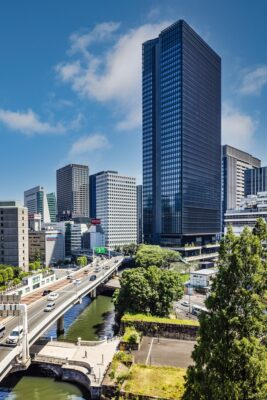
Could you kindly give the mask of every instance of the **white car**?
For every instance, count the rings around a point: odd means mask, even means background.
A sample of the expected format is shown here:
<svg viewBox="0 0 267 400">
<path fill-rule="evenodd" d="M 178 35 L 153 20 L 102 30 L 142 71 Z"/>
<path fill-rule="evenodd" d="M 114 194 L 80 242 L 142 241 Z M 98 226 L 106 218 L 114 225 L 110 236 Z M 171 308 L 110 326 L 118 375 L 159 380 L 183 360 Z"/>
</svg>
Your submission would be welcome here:
<svg viewBox="0 0 267 400">
<path fill-rule="evenodd" d="M 77 279 L 72 282 L 75 284 L 79 284 L 83 281 L 81 279 Z"/>
<path fill-rule="evenodd" d="M 55 303 L 53 302 L 49 302 L 51 303 L 48 303 L 44 309 L 45 312 L 49 312 L 53 310 L 55 307 Z"/>
<path fill-rule="evenodd" d="M 23 336 L 23 328 L 20 324 L 20 326 L 15 327 L 8 337 L 7 336 L 6 343 L 9 344 L 16 345 Z"/>
<path fill-rule="evenodd" d="M 57 299 L 59 296 L 59 294 L 55 292 L 52 292 L 52 294 L 51 292 L 47 298 L 48 301 L 52 301 Z"/>
<path fill-rule="evenodd" d="M 182 305 L 186 307 L 189 307 L 189 302 L 187 301 L 182 301 L 181 304 Z"/>
</svg>

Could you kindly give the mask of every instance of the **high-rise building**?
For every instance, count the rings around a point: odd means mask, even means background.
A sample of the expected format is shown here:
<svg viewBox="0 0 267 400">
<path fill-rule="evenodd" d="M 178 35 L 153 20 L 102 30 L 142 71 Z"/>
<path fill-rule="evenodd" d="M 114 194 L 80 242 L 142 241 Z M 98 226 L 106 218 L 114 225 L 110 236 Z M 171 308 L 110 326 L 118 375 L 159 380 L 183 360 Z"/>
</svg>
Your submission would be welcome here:
<svg viewBox="0 0 267 400">
<path fill-rule="evenodd" d="M 87 165 L 70 164 L 57 170 L 57 203 L 58 219 L 59 221 L 72 219 L 73 220 L 78 219 L 83 220 L 89 219 L 89 169 Z"/>
<path fill-rule="evenodd" d="M 96 180 L 97 176 L 102 174 L 106 172 L 115 173 L 115 174 L 118 172 L 109 170 L 110 171 L 102 171 L 95 174 L 90 175 L 89 178 L 89 198 L 90 210 L 89 215 L 91 219 L 95 219 L 96 217 Z"/>
<path fill-rule="evenodd" d="M 48 206 L 50 218 L 51 223 L 52 222 L 56 222 L 57 220 L 57 210 L 56 197 L 55 193 L 49 193 L 46 195 L 47 199 Z"/>
<path fill-rule="evenodd" d="M 137 243 L 139 244 L 143 242 L 143 213 L 142 194 L 142 185 L 138 185 L 136 186 L 137 202 Z"/>
<path fill-rule="evenodd" d="M 266 192 L 267 190 L 267 167 L 260 167 L 262 168 L 257 168 L 249 169 L 245 171 L 245 196 L 251 195 L 255 195 L 259 192 Z"/>
<path fill-rule="evenodd" d="M 200 244 L 213 241 L 220 230 L 221 198 L 221 59 L 185 21 L 181 20 L 162 31 L 158 37 L 143 43 L 142 93 L 143 97 L 143 216 L 144 242 L 173 246 L 191 242 Z"/>
<path fill-rule="evenodd" d="M 37 186 L 35 187 L 30 189 L 24 192 L 24 206 L 28 208 L 28 212 L 34 214 L 41 214 L 42 222 L 46 223 L 50 222 L 50 217 L 47 199 L 44 188 L 41 186 Z"/>
<path fill-rule="evenodd" d="M 223 148 L 222 160 L 223 178 L 223 211 L 225 214 L 226 210 L 235 209 L 239 207 L 241 201 L 245 195 L 245 172 L 247 169 L 258 168 L 261 166 L 261 161 L 257 158 L 248 153 L 228 145 L 224 145 Z"/>
<path fill-rule="evenodd" d="M 0 201 L 0 264 L 6 264 L 21 267 L 24 271 L 28 271 L 28 212 L 27 208 L 20 206 L 18 202 L 14 201 Z"/>
<path fill-rule="evenodd" d="M 137 242 L 137 227 L 136 204 L 137 200 L 136 193 L 136 179 L 131 177 L 119 175 L 117 172 L 112 172 L 109 171 L 96 175 L 96 218 L 100 219 L 102 227 L 104 231 L 107 246 L 113 248 L 114 246 L 135 243 Z"/>
</svg>

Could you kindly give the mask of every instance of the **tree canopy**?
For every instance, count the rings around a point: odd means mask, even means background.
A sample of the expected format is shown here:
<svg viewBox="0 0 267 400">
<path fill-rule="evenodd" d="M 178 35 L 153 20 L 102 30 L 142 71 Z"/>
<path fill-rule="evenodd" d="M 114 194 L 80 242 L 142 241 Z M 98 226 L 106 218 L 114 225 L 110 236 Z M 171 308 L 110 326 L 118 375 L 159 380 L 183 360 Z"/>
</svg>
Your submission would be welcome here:
<svg viewBox="0 0 267 400">
<path fill-rule="evenodd" d="M 121 288 L 115 295 L 115 304 L 116 310 L 121 316 L 124 312 L 137 313 L 142 313 L 146 312 L 158 316 L 167 316 L 169 313 L 172 301 L 181 298 L 183 294 L 183 285 L 178 273 L 171 271 L 162 270 L 154 266 L 146 268 L 138 268 L 124 271 L 120 280 Z"/>
<path fill-rule="evenodd" d="M 263 243 L 267 237 L 266 224 L 258 221 L 253 232 L 246 228 L 239 237 L 234 236 L 231 227 L 221 243 L 219 261 L 219 271 L 214 281 L 211 293 L 206 302 L 208 313 L 200 314 L 200 328 L 198 342 L 192 355 L 195 365 L 188 368 L 186 386 L 183 400 L 267 400 L 267 350 L 264 342 L 267 332 L 267 323 L 264 304 L 262 300 L 267 289 L 267 264 Z"/>
<path fill-rule="evenodd" d="M 156 266 L 160 268 L 163 267 L 169 267 L 172 262 L 179 261 L 180 257 L 178 252 L 166 249 L 161 248 L 160 246 L 150 245 L 140 245 L 138 249 L 135 257 L 136 265 L 139 267 L 147 268 L 151 266 Z"/>
<path fill-rule="evenodd" d="M 77 265 L 82 267 L 86 266 L 88 262 L 87 261 L 87 257 L 85 256 L 81 256 L 77 257 L 76 261 Z"/>
</svg>

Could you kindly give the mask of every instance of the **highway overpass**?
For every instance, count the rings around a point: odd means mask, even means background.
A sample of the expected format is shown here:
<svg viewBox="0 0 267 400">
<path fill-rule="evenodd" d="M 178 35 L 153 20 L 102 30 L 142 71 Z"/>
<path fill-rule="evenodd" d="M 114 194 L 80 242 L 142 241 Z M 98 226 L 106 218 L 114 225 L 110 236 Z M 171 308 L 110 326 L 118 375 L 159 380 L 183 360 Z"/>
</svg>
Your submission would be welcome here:
<svg viewBox="0 0 267 400">
<path fill-rule="evenodd" d="M 60 295 L 55 301 L 56 305 L 55 309 L 50 312 L 44 312 L 45 305 L 47 304 L 47 296 L 42 297 L 28 307 L 28 335 L 29 347 L 53 324 L 58 321 L 58 329 L 62 331 L 64 314 L 76 303 L 88 294 L 95 296 L 97 287 L 108 280 L 118 269 L 124 257 L 119 256 L 107 260 L 97 261 L 101 267 L 101 271 L 95 273 L 95 265 L 85 267 L 73 275 L 81 280 L 79 284 L 72 282 L 66 280 L 66 285 L 55 291 Z M 22 351 L 22 346 L 10 347 L 5 344 L 7 337 L 14 327 L 22 323 L 18 317 L 12 317 L 6 324 L 6 333 L 4 338 L 0 340 L 0 382 L 15 366 L 19 369 L 21 364 L 21 369 L 26 368 L 22 364 L 20 358 Z M 96 275 L 96 279 L 92 281 L 90 279 L 91 275 Z M 85 270 L 89 270 L 88 274 L 83 273 Z"/>
</svg>

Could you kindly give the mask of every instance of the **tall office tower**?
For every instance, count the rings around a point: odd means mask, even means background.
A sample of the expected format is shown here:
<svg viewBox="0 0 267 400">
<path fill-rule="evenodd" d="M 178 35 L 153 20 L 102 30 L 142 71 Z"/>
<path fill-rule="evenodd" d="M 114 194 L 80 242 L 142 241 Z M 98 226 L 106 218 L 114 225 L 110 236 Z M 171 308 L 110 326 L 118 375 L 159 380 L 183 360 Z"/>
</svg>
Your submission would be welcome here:
<svg viewBox="0 0 267 400">
<path fill-rule="evenodd" d="M 59 221 L 72 219 L 75 220 L 85 220 L 89 218 L 89 169 L 87 165 L 70 164 L 57 170 L 57 203 L 58 219 Z"/>
<path fill-rule="evenodd" d="M 260 167 L 262 168 L 257 168 L 249 169 L 245 171 L 245 196 L 251 195 L 251 194 L 255 195 L 259 192 L 266 192 L 267 190 L 267 167 Z"/>
<path fill-rule="evenodd" d="M 56 222 L 57 220 L 57 210 L 56 197 L 55 193 L 49 193 L 46 195 L 47 199 L 48 206 L 50 218 L 51 223 L 52 222 Z"/>
<path fill-rule="evenodd" d="M 42 222 L 46 223 L 50 222 L 50 217 L 47 199 L 44 189 L 42 186 L 37 186 L 35 187 L 30 189 L 24 192 L 24 206 L 28 208 L 29 213 L 36 214 L 41 214 Z"/>
<path fill-rule="evenodd" d="M 21 207 L 17 201 L 0 201 L 0 264 L 6 264 L 20 267 L 24 271 L 28 271 L 28 211 L 26 207 Z"/>
<path fill-rule="evenodd" d="M 97 176 L 106 172 L 107 173 L 108 172 L 116 174 L 118 172 L 109 170 L 110 171 L 102 171 L 95 174 L 90 175 L 89 178 L 89 205 L 90 203 L 89 211 L 89 215 L 91 219 L 95 219 L 96 217 L 96 180 Z"/>
<path fill-rule="evenodd" d="M 138 185 L 136 186 L 137 204 L 137 243 L 139 244 L 143 242 L 143 213 L 142 194 L 142 185 Z"/>
<path fill-rule="evenodd" d="M 240 202 L 245 195 L 245 172 L 247 169 L 258 168 L 261 166 L 261 161 L 248 153 L 245 152 L 228 145 L 224 145 L 223 148 L 222 160 L 223 178 L 223 211 L 225 214 L 226 210 L 235 209 L 240 206 Z"/>
<path fill-rule="evenodd" d="M 143 99 L 143 196 L 144 242 L 173 246 L 192 242 L 200 244 L 213 241 L 220 230 L 221 194 L 221 59 L 185 21 L 181 20 L 162 31 L 158 37 L 143 43 L 142 91 Z"/>
<path fill-rule="evenodd" d="M 107 171 L 97 175 L 96 180 L 96 218 L 101 219 L 101 225 L 104 231 L 106 240 L 106 246 L 113 248 L 117 245 L 121 245 L 135 243 L 137 242 L 137 227 L 136 204 L 137 200 L 136 193 L 136 179 L 134 178 L 120 175 L 116 172 L 111 172 Z"/>
</svg>

